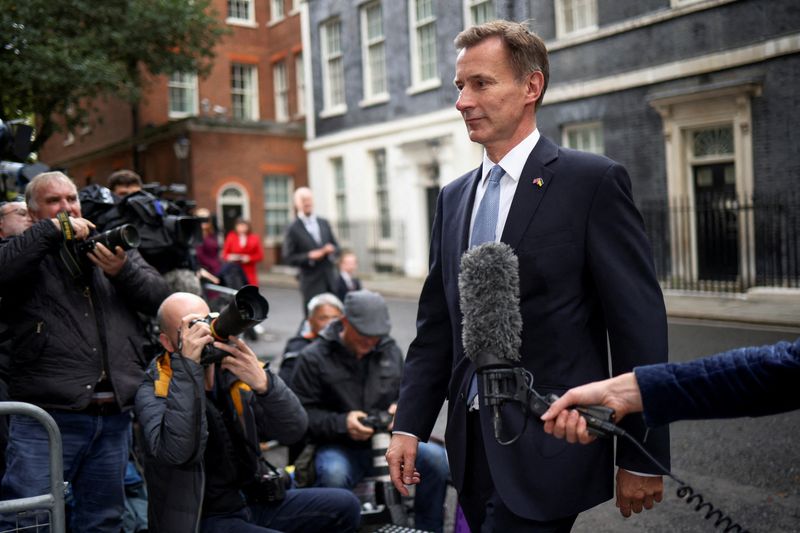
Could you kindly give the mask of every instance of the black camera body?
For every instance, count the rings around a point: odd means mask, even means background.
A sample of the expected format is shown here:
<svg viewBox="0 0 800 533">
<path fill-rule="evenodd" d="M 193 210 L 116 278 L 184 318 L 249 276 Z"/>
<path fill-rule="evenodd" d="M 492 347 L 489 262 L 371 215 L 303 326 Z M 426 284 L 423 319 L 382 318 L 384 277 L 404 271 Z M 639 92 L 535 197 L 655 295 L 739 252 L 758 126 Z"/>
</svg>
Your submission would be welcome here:
<svg viewBox="0 0 800 533">
<path fill-rule="evenodd" d="M 241 334 L 242 332 L 266 319 L 269 309 L 268 301 L 259 292 L 258 287 L 251 285 L 246 285 L 235 294 L 232 301 L 216 315 L 211 314 L 201 319 L 196 319 L 190 323 L 190 327 L 198 322 L 205 322 L 210 325 L 211 333 L 215 340 L 222 342 L 227 342 L 229 337 Z M 228 353 L 215 347 L 211 344 L 207 344 L 203 350 L 200 363 L 205 367 L 221 361 Z"/>
<path fill-rule="evenodd" d="M 118 245 L 124 250 L 127 250 L 138 247 L 140 243 L 139 233 L 136 227 L 131 224 L 125 224 L 115 228 L 92 236 L 84 240 L 75 242 L 75 251 L 81 255 L 85 255 L 94 250 L 97 243 L 101 243 L 113 253 Z"/>
<path fill-rule="evenodd" d="M 256 503 L 267 504 L 282 501 L 285 497 L 288 478 L 263 461 L 259 461 L 257 471 L 254 480 L 245 491 L 249 503 Z"/>
<path fill-rule="evenodd" d="M 390 425 L 394 417 L 387 411 L 378 411 L 361 418 L 358 420 L 364 425 L 373 428 L 376 433 L 384 432 L 388 432 L 389 425 Z"/>
</svg>

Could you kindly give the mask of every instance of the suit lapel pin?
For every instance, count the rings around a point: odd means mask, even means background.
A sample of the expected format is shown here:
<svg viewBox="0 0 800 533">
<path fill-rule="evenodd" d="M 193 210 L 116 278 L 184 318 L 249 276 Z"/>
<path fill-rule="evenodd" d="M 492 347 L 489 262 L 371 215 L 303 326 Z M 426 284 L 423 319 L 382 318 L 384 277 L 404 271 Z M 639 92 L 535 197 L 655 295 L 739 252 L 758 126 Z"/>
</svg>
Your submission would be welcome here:
<svg viewBox="0 0 800 533">
<path fill-rule="evenodd" d="M 544 182 L 542 178 L 540 177 L 534 178 L 532 183 L 536 185 L 541 188 L 543 186 Z"/>
</svg>

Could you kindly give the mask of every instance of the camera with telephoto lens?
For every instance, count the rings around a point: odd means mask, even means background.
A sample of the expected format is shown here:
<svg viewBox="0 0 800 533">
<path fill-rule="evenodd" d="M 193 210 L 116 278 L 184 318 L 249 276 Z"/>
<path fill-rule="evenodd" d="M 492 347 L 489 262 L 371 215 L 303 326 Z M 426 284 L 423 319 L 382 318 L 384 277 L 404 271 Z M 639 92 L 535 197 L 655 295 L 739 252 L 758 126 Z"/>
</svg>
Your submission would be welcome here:
<svg viewBox="0 0 800 533">
<path fill-rule="evenodd" d="M 259 292 L 258 287 L 251 285 L 246 285 L 236 292 L 232 301 L 215 316 L 211 314 L 202 319 L 197 319 L 190 322 L 190 327 L 198 322 L 205 322 L 209 324 L 212 335 L 216 341 L 227 342 L 229 337 L 241 334 L 242 332 L 266 319 L 269 309 L 268 301 Z M 207 344 L 203 350 L 200 363 L 205 367 L 221 361 L 228 353 L 215 347 L 211 344 Z"/>
<path fill-rule="evenodd" d="M 388 432 L 388 429 L 393 419 L 393 415 L 386 411 L 377 411 L 365 417 L 362 417 L 358 420 L 364 425 L 373 428 L 376 433 L 384 432 Z"/>
<path fill-rule="evenodd" d="M 101 243 L 113 253 L 118 245 L 124 250 L 127 250 L 138 247 L 140 243 L 139 233 L 136 227 L 131 224 L 125 224 L 118 227 L 90 237 L 84 240 L 75 242 L 75 251 L 84 256 L 94 250 L 97 243 Z"/>
</svg>

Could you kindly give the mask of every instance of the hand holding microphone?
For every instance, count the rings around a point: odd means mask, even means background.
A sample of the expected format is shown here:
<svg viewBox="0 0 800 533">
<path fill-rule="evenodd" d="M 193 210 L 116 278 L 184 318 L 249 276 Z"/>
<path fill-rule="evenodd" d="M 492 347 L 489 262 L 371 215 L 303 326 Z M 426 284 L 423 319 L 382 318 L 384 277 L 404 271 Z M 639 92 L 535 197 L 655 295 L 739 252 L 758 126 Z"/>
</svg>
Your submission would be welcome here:
<svg viewBox="0 0 800 533">
<path fill-rule="evenodd" d="M 595 440 L 595 436 L 591 434 L 586 420 L 579 411 L 571 408 L 577 405 L 585 405 L 598 404 L 614 410 L 617 422 L 629 413 L 642 411 L 642 401 L 637 381 L 634 373 L 630 372 L 605 380 L 591 383 L 571 389 L 561 397 L 552 403 L 548 409 L 541 417 L 544 422 L 544 431 L 558 438 L 564 438 L 571 443 L 579 442 L 583 444 L 587 444 Z"/>
</svg>

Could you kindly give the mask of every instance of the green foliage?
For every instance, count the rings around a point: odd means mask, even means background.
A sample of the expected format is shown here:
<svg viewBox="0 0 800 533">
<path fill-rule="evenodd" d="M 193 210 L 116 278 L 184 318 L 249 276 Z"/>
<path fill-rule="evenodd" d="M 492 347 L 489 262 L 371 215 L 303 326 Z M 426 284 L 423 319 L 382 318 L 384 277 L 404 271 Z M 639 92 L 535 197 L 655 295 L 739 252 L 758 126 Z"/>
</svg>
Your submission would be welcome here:
<svg viewBox="0 0 800 533">
<path fill-rule="evenodd" d="M 104 96 L 120 97 L 135 105 L 141 97 L 145 72 L 158 75 L 180 71 L 207 74 L 213 61 L 215 46 L 226 30 L 210 6 L 209 0 L 0 0 L 0 119 L 8 120 L 36 114 L 40 122 L 34 149 L 42 145 L 57 127 L 54 117 L 64 117 L 68 129 L 72 130 L 86 123 L 89 109 L 84 108 L 88 101 Z"/>
</svg>

